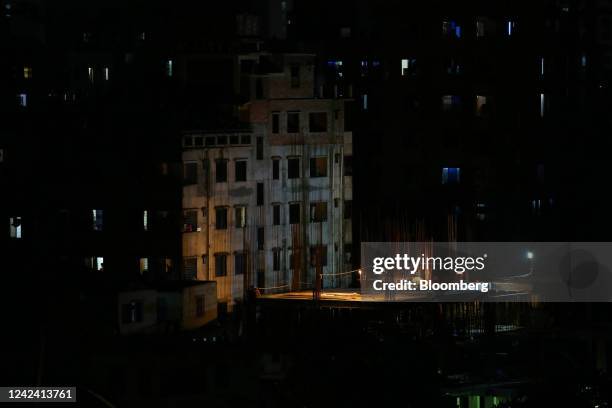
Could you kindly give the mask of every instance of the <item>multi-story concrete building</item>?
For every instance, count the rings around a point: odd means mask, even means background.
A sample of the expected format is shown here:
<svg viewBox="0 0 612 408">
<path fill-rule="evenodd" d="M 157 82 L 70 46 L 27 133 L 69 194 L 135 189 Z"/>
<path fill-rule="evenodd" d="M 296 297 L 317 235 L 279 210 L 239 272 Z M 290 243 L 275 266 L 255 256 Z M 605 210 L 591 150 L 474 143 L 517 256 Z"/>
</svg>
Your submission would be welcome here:
<svg viewBox="0 0 612 408">
<path fill-rule="evenodd" d="M 237 83 L 247 102 L 239 107 L 243 125 L 238 129 L 190 131 L 183 135 L 185 185 L 183 190 L 184 228 L 183 240 L 184 278 L 213 279 L 217 281 L 219 301 L 230 306 L 251 286 L 262 290 L 305 289 L 313 287 L 317 269 L 321 272 L 323 286 L 347 286 L 354 277 L 350 274 L 352 237 L 351 217 L 352 189 L 352 133 L 345 131 L 345 98 L 317 98 L 314 59 L 314 55 L 296 54 L 272 55 L 259 53 L 237 57 Z"/>
</svg>

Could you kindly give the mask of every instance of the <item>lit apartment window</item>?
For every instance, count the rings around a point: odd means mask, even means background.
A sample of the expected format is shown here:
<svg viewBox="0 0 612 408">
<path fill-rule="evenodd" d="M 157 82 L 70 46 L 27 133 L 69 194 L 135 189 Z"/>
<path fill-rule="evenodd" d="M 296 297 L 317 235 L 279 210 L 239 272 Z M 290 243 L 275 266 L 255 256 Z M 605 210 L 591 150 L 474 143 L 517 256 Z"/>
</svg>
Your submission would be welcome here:
<svg viewBox="0 0 612 408">
<path fill-rule="evenodd" d="M 228 209 L 225 207 L 219 207 L 215 209 L 215 223 L 216 229 L 220 230 L 223 229 L 227 229 L 227 221 Z"/>
<path fill-rule="evenodd" d="M 442 171 L 442 184 L 458 184 L 460 181 L 460 168 L 443 168 Z"/>
<path fill-rule="evenodd" d="M 586 68 L 587 64 L 587 58 L 586 54 L 582 54 L 580 60 L 580 65 L 582 68 Z"/>
<path fill-rule="evenodd" d="M 288 112 L 287 115 L 287 132 L 290 133 L 299 133 L 300 129 L 300 122 L 299 124 L 300 113 L 298 112 Z"/>
<path fill-rule="evenodd" d="M 515 29 L 515 22 L 510 20 L 506 22 L 506 30 L 507 36 L 512 36 Z"/>
<path fill-rule="evenodd" d="M 235 181 L 238 182 L 243 182 L 247 181 L 247 161 L 245 160 L 237 160 L 235 163 Z"/>
<path fill-rule="evenodd" d="M 476 24 L 476 36 L 477 38 L 481 38 L 484 37 L 485 33 L 485 25 L 484 21 L 477 21 Z"/>
<path fill-rule="evenodd" d="M 149 229 L 149 214 L 148 210 L 144 210 L 143 213 L 143 229 L 144 231 L 148 231 Z"/>
<path fill-rule="evenodd" d="M 22 226 L 21 221 L 22 223 L 21 217 L 10 217 L 9 221 L 10 225 L 10 236 L 11 238 L 20 239 L 22 238 Z"/>
<path fill-rule="evenodd" d="M 27 99 L 27 94 L 25 93 L 21 93 L 17 95 L 17 102 L 19 106 L 23 107 L 27 107 L 27 103 L 28 103 Z"/>
<path fill-rule="evenodd" d="M 93 209 L 92 212 L 92 227 L 94 231 L 102 231 L 103 227 L 103 210 L 99 209 Z"/>
<path fill-rule="evenodd" d="M 401 75 L 404 76 L 411 76 L 416 74 L 416 59 L 414 58 L 410 58 L 408 59 L 402 59 L 401 62 Z"/>
<path fill-rule="evenodd" d="M 205 308 L 205 296 L 203 295 L 196 295 L 194 301 L 195 299 L 195 317 L 200 317 L 204 316 Z"/>
<path fill-rule="evenodd" d="M 183 213 L 183 232 L 197 232 L 198 216 L 198 211 L 194 209 L 192 210 L 185 210 Z"/>
<path fill-rule="evenodd" d="M 173 76 L 173 61 L 174 60 L 171 59 L 167 60 L 165 66 L 166 76 L 171 77 Z"/>
<path fill-rule="evenodd" d="M 318 245 L 316 246 L 310 246 L 310 262 L 312 267 L 316 267 L 318 265 L 323 266 L 327 266 L 327 245 Z"/>
<path fill-rule="evenodd" d="M 323 222 L 327 221 L 327 202 L 317 202 L 310 204 L 310 222 Z"/>
<path fill-rule="evenodd" d="M 108 81 L 109 79 L 109 74 L 110 76 L 109 69 L 110 68 L 106 67 L 104 69 L 104 77 L 105 81 Z"/>
<path fill-rule="evenodd" d="M 298 203 L 293 203 L 289 204 L 289 223 L 293 225 L 294 224 L 299 224 L 301 216 L 300 215 L 300 204 Z"/>
<path fill-rule="evenodd" d="M 26 79 L 31 79 L 32 77 L 32 68 L 28 66 L 24 66 L 23 69 L 23 78 Z"/>
<path fill-rule="evenodd" d="M 242 275 L 245 273 L 246 269 L 246 256 L 245 252 L 236 252 L 234 255 L 234 274 L 237 275 Z"/>
<path fill-rule="evenodd" d="M 442 97 L 442 107 L 444 111 L 451 111 L 455 110 L 459 107 L 461 103 L 461 99 L 459 96 L 455 95 L 445 95 L 443 96 Z"/>
<path fill-rule="evenodd" d="M 264 249 L 265 233 L 264 227 L 258 227 L 257 230 L 257 248 L 258 250 L 262 250 Z"/>
<path fill-rule="evenodd" d="M 88 259 L 89 265 L 93 270 L 98 271 L 103 271 L 104 269 L 104 258 L 100 256 L 95 256 Z"/>
<path fill-rule="evenodd" d="M 273 225 L 280 225 L 281 221 L 280 223 L 281 216 L 280 218 L 280 211 L 281 207 L 280 204 L 275 204 L 272 206 L 273 220 Z"/>
<path fill-rule="evenodd" d="M 92 67 L 88 67 L 88 77 L 90 82 L 93 83 L 94 81 L 94 68 Z"/>
<path fill-rule="evenodd" d="M 546 109 L 546 98 L 544 93 L 540 93 L 539 98 L 540 102 L 539 107 L 540 117 L 544 117 Z"/>
<path fill-rule="evenodd" d="M 197 162 L 186 162 L 183 167 L 183 181 L 185 185 L 189 185 L 196 184 L 197 182 L 197 174 L 198 166 Z"/>
<path fill-rule="evenodd" d="M 218 253 L 214 255 L 215 259 L 215 276 L 218 277 L 222 277 L 227 275 L 227 254 L 223 253 Z"/>
<path fill-rule="evenodd" d="M 316 157 L 310 159 L 310 177 L 312 178 L 323 177 L 327 177 L 327 157 Z"/>
<path fill-rule="evenodd" d="M 280 126 L 280 113 L 278 112 L 273 112 L 272 115 L 272 133 L 274 134 L 278 134 L 280 130 L 279 128 Z"/>
<path fill-rule="evenodd" d="M 368 110 L 368 96 L 367 94 L 363 94 L 361 98 L 362 100 L 362 107 L 364 111 L 367 110 Z"/>
<path fill-rule="evenodd" d="M 288 162 L 287 177 L 290 179 L 295 179 L 300 177 L 300 160 L 301 159 L 293 157 L 295 158 L 288 158 Z"/>
<path fill-rule="evenodd" d="M 235 207 L 235 227 L 238 228 L 245 228 L 246 226 L 246 207 L 244 206 L 238 206 L 240 207 Z"/>
<path fill-rule="evenodd" d="M 145 257 L 141 257 L 143 258 L 140 258 L 140 268 L 139 266 L 140 274 L 142 275 L 148 272 L 149 268 L 149 259 Z"/>
<path fill-rule="evenodd" d="M 457 21 L 443 21 L 442 24 L 442 31 L 443 35 L 448 36 L 459 38 L 461 37 L 461 27 L 455 22 Z"/>
<path fill-rule="evenodd" d="M 216 173 L 215 179 L 217 183 L 223 183 L 227 182 L 227 160 L 223 159 L 219 159 L 221 160 L 216 160 Z"/>
<path fill-rule="evenodd" d="M 272 159 L 272 179 L 275 180 L 279 180 L 280 178 L 280 159 L 276 158 Z"/>
<path fill-rule="evenodd" d="M 279 248 L 274 248 L 272 251 L 273 264 L 272 267 L 273 271 L 279 271 L 281 268 L 281 260 L 282 250 Z"/>
<path fill-rule="evenodd" d="M 482 95 L 476 95 L 476 111 L 475 109 L 476 116 L 481 117 L 485 115 L 487 101 L 487 97 Z"/>
<path fill-rule="evenodd" d="M 327 112 L 316 112 L 314 113 L 309 113 L 309 132 L 327 132 Z"/>
</svg>

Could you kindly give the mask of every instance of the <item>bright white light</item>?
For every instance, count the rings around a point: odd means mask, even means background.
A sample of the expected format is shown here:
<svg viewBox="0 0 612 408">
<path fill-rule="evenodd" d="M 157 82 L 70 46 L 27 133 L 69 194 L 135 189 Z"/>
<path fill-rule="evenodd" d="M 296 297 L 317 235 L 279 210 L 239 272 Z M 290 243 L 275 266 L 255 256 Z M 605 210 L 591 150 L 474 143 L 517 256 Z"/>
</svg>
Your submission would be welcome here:
<svg viewBox="0 0 612 408">
<path fill-rule="evenodd" d="M 104 78 L 107 82 L 109 79 L 109 69 L 110 68 L 106 67 L 104 69 Z"/>
<path fill-rule="evenodd" d="M 542 93 L 540 95 L 540 116 L 543 117 L 545 112 L 545 95 L 546 94 Z"/>
<path fill-rule="evenodd" d="M 532 251 L 527 251 L 526 255 L 527 259 L 531 259 L 529 260 L 533 259 L 534 255 Z"/>
<path fill-rule="evenodd" d="M 98 271 L 102 271 L 103 269 L 104 258 L 102 257 L 96 257 L 96 270 Z"/>
</svg>

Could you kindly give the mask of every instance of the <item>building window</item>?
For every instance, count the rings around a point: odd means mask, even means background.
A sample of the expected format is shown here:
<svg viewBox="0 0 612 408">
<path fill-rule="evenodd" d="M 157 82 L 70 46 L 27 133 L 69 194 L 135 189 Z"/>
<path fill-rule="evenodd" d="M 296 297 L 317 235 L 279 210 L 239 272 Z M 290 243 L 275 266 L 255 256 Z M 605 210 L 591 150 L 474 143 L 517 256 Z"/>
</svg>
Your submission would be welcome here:
<svg viewBox="0 0 612 408">
<path fill-rule="evenodd" d="M 540 115 L 540 117 L 544 117 L 546 109 L 546 98 L 544 93 L 540 93 L 539 97 L 540 101 L 539 111 Z"/>
<path fill-rule="evenodd" d="M 17 95 L 17 101 L 19 106 L 23 107 L 27 107 L 27 94 L 25 93 L 21 93 Z"/>
<path fill-rule="evenodd" d="M 198 262 L 197 261 L 197 257 L 187 257 L 183 258 L 183 279 L 190 280 L 196 279 L 197 277 L 197 266 Z"/>
<path fill-rule="evenodd" d="M 343 161 L 344 167 L 344 176 L 352 176 L 353 172 L 352 155 L 347 155 L 345 156 L 344 157 L 344 163 Z"/>
<path fill-rule="evenodd" d="M 281 268 L 281 257 L 282 251 L 280 248 L 276 248 L 272 250 L 273 265 L 272 266 L 273 271 L 279 271 Z"/>
<path fill-rule="evenodd" d="M 23 78 L 26 79 L 31 79 L 32 77 L 32 68 L 28 66 L 24 66 L 23 69 Z"/>
<path fill-rule="evenodd" d="M 149 229 L 149 212 L 146 210 L 144 210 L 143 213 L 143 229 L 144 231 L 148 231 Z"/>
<path fill-rule="evenodd" d="M 108 81 L 109 79 L 109 69 L 108 67 L 104 67 L 104 77 L 105 81 Z"/>
<path fill-rule="evenodd" d="M 10 236 L 11 238 L 20 239 L 22 238 L 22 230 L 21 217 L 10 217 L 9 221 L 10 225 Z"/>
<path fill-rule="evenodd" d="M 140 300 L 133 300 L 126 304 L 123 304 L 121 309 L 122 319 L 122 324 L 129 324 L 142 322 L 143 318 L 143 302 Z"/>
<path fill-rule="evenodd" d="M 272 158 L 272 179 L 275 180 L 279 180 L 280 178 L 280 161 L 278 158 L 274 158 L 273 160 Z"/>
<path fill-rule="evenodd" d="M 300 159 L 296 157 L 292 157 L 294 158 L 288 158 L 288 169 L 287 175 L 288 179 L 295 179 L 300 177 Z"/>
<path fill-rule="evenodd" d="M 227 160 L 223 159 L 219 159 L 221 160 L 216 160 L 216 177 L 215 179 L 217 183 L 223 183 L 227 182 Z"/>
<path fill-rule="evenodd" d="M 272 115 L 272 133 L 274 134 L 278 134 L 280 130 L 279 128 L 280 122 L 280 113 L 278 112 L 273 112 Z"/>
<path fill-rule="evenodd" d="M 325 245 L 310 246 L 310 260 L 311 266 L 315 267 L 319 264 L 322 266 L 327 266 L 327 246 Z"/>
<path fill-rule="evenodd" d="M 237 275 L 243 275 L 246 271 L 246 256 L 245 252 L 236 252 L 234 255 L 234 274 Z"/>
<path fill-rule="evenodd" d="M 487 97 L 485 96 L 480 95 L 476 95 L 476 109 L 475 113 L 477 117 L 481 117 L 485 116 L 486 112 Z"/>
<path fill-rule="evenodd" d="M 93 209 L 92 212 L 92 227 L 94 231 L 102 231 L 103 227 L 103 210 L 99 209 Z"/>
<path fill-rule="evenodd" d="M 228 212 L 227 207 L 217 207 L 215 210 L 215 214 L 216 218 L 215 221 L 216 229 L 220 230 L 223 229 L 227 229 L 227 214 Z"/>
<path fill-rule="evenodd" d="M 515 28 L 515 22 L 513 21 L 507 21 L 506 28 L 507 37 L 508 36 L 512 36 Z"/>
<path fill-rule="evenodd" d="M 104 271 L 104 258 L 100 256 L 98 256 L 90 258 L 90 266 L 93 270 L 98 271 Z"/>
<path fill-rule="evenodd" d="M 272 206 L 273 214 L 273 225 L 280 225 L 281 221 L 280 223 L 281 216 L 280 218 L 280 211 L 281 207 L 280 204 L 275 204 Z"/>
<path fill-rule="evenodd" d="M 310 159 L 310 178 L 323 177 L 327 177 L 327 157 L 318 157 Z"/>
<path fill-rule="evenodd" d="M 197 230 L 198 215 L 198 211 L 194 209 L 195 210 L 188 210 L 184 211 L 183 216 L 183 232 L 196 232 Z"/>
<path fill-rule="evenodd" d="M 300 204 L 298 203 L 293 203 L 289 204 L 289 223 L 292 224 L 299 224 L 300 222 Z"/>
<path fill-rule="evenodd" d="M 200 317 L 204 316 L 205 306 L 205 301 L 204 303 L 205 298 L 204 295 L 198 295 L 196 296 L 195 297 L 195 315 L 196 317 Z"/>
<path fill-rule="evenodd" d="M 247 161 L 245 160 L 237 160 L 235 163 L 235 181 L 238 182 L 243 182 L 247 181 Z"/>
<path fill-rule="evenodd" d="M 173 76 L 173 61 L 174 60 L 170 59 L 166 61 L 165 69 L 166 73 L 166 76 L 171 77 Z"/>
<path fill-rule="evenodd" d="M 409 58 L 407 59 L 402 59 L 401 62 L 401 75 L 404 76 L 414 76 L 416 73 L 416 59 L 414 58 Z"/>
<path fill-rule="evenodd" d="M 540 57 L 539 59 L 540 71 L 540 76 L 544 76 L 545 72 L 545 61 L 544 57 Z"/>
<path fill-rule="evenodd" d="M 264 205 L 264 184 L 262 183 L 257 183 L 257 195 L 256 200 L 257 206 L 261 206 Z"/>
<path fill-rule="evenodd" d="M 476 36 L 477 38 L 481 38 L 484 37 L 485 33 L 485 25 L 484 21 L 477 21 L 476 24 Z"/>
<path fill-rule="evenodd" d="M 300 248 L 293 248 L 290 253 L 289 256 L 289 269 L 293 270 L 298 269 L 299 269 L 301 253 Z"/>
<path fill-rule="evenodd" d="M 299 133 L 300 129 L 300 113 L 298 112 L 288 112 L 287 115 L 287 132 L 290 133 Z"/>
<path fill-rule="evenodd" d="M 291 80 L 291 88 L 299 88 L 300 86 L 300 71 L 299 66 L 293 66 L 290 68 Z"/>
<path fill-rule="evenodd" d="M 263 160 L 263 152 L 264 148 L 263 143 L 263 137 L 257 137 L 256 140 L 256 159 L 259 160 Z"/>
<path fill-rule="evenodd" d="M 145 257 L 141 257 L 139 261 L 139 266 L 140 274 L 142 275 L 148 272 L 149 268 L 149 259 Z"/>
<path fill-rule="evenodd" d="M 460 168 L 443 168 L 442 171 L 442 184 L 458 184 L 460 181 Z"/>
<path fill-rule="evenodd" d="M 327 221 L 327 202 L 317 202 L 310 204 L 310 222 L 323 222 Z"/>
<path fill-rule="evenodd" d="M 258 99 L 263 99 L 263 84 L 261 78 L 257 78 L 256 80 L 255 87 L 255 98 Z"/>
<path fill-rule="evenodd" d="M 235 227 L 238 228 L 245 228 L 246 226 L 246 208 L 245 206 L 241 206 L 239 207 L 235 207 Z"/>
<path fill-rule="evenodd" d="M 444 111 L 451 111 L 455 110 L 460 106 L 461 102 L 461 100 L 459 96 L 455 95 L 445 95 L 443 96 L 442 97 L 442 106 Z"/>
<path fill-rule="evenodd" d="M 227 275 L 227 254 L 223 253 L 224 254 L 216 254 L 214 255 L 215 259 L 215 276 L 218 277 L 222 277 Z"/>
<path fill-rule="evenodd" d="M 249 135 L 242 135 L 241 138 L 241 144 L 250 145 L 251 143 L 251 136 Z"/>
<path fill-rule="evenodd" d="M 94 68 L 92 67 L 88 67 L 88 78 L 91 84 L 92 83 L 94 82 Z"/>
<path fill-rule="evenodd" d="M 309 132 L 327 132 L 327 112 L 316 112 L 309 114 Z"/>
<path fill-rule="evenodd" d="M 352 200 L 345 200 L 344 203 L 344 209 L 343 213 L 344 215 L 344 219 L 351 219 L 352 217 Z"/>
<path fill-rule="evenodd" d="M 183 167 L 183 179 L 184 185 L 189 185 L 196 184 L 197 182 L 197 177 L 198 167 L 197 162 L 186 162 Z"/>
<path fill-rule="evenodd" d="M 257 227 L 257 248 L 258 250 L 262 250 L 264 249 L 265 233 L 264 227 Z"/>
<path fill-rule="evenodd" d="M 457 21 L 443 21 L 442 24 L 442 29 L 443 35 L 453 37 L 460 38 L 461 36 L 461 27 L 455 22 Z"/>
</svg>

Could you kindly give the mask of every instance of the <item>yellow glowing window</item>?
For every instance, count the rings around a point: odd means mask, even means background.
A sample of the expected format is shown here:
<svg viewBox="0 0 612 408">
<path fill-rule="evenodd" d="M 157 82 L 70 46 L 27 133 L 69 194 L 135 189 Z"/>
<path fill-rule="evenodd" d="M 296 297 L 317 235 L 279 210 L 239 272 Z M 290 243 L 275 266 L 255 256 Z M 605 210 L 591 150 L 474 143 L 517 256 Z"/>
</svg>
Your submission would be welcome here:
<svg viewBox="0 0 612 408">
<path fill-rule="evenodd" d="M 24 79 L 28 79 L 32 78 L 32 68 L 28 66 L 25 66 L 23 69 L 23 75 Z"/>
</svg>

